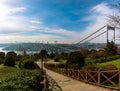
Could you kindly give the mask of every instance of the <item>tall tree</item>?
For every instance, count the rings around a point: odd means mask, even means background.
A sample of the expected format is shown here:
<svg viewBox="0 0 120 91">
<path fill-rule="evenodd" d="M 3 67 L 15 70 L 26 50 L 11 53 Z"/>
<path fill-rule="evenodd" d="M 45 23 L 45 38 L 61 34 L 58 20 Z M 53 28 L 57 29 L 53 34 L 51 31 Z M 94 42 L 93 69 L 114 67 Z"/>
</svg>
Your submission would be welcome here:
<svg viewBox="0 0 120 91">
<path fill-rule="evenodd" d="M 106 46 L 105 49 L 106 54 L 110 56 L 113 55 L 115 55 L 117 52 L 117 47 L 113 41 L 110 42 L 108 41 Z"/>
<path fill-rule="evenodd" d="M 120 12 L 120 1 L 118 2 L 117 3 L 112 5 L 113 7 L 114 8 L 119 12 L 115 12 L 110 15 L 108 15 L 108 22 L 113 26 L 120 26 L 120 13 L 117 13 Z"/>
<path fill-rule="evenodd" d="M 42 60 L 43 62 L 43 60 L 47 55 L 47 51 L 46 50 L 42 50 L 41 49 L 40 54 Z"/>
<path fill-rule="evenodd" d="M 71 52 L 68 57 L 68 60 L 66 64 L 67 68 L 78 68 L 83 67 L 85 63 L 84 56 L 79 52 Z"/>
<path fill-rule="evenodd" d="M 5 53 L 4 52 L 0 52 L 0 63 L 3 63 L 5 58 Z"/>
<path fill-rule="evenodd" d="M 43 62 L 45 58 L 47 55 L 47 51 L 46 50 L 42 50 L 40 51 L 41 61 L 42 59 L 41 64 L 41 68 L 43 72 Z"/>
</svg>

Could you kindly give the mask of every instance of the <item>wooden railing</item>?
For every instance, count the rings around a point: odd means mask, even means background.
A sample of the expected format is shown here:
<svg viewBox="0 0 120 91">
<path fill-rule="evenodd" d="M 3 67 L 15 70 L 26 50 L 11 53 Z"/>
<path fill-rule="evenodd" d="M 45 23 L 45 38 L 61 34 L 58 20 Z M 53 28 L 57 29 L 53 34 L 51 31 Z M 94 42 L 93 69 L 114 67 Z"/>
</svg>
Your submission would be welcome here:
<svg viewBox="0 0 120 91">
<path fill-rule="evenodd" d="M 45 71 L 44 69 L 43 73 L 40 83 L 40 85 L 41 91 L 46 91 L 47 89 L 47 76 Z"/>
<path fill-rule="evenodd" d="M 98 71 L 81 70 L 67 69 L 59 68 L 55 68 L 47 67 L 47 68 L 59 73 L 64 74 L 62 75 L 68 76 L 75 79 L 86 82 L 87 83 L 88 83 L 100 86 L 111 88 L 120 90 L 120 70 L 103 71 L 98 70 Z"/>
</svg>

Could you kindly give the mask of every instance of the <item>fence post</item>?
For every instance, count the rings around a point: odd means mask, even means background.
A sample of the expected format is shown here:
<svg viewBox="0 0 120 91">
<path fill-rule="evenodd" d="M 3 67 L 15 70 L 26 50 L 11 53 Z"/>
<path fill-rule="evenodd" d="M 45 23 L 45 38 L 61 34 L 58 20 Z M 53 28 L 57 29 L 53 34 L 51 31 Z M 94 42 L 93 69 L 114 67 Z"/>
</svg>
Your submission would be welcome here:
<svg viewBox="0 0 120 91">
<path fill-rule="evenodd" d="M 88 71 L 86 69 L 85 74 L 85 82 L 89 81 L 88 80 Z"/>
<path fill-rule="evenodd" d="M 118 87 L 120 91 L 120 70 L 119 71 L 119 79 L 118 77 L 119 83 L 118 82 L 119 86 L 119 87 Z"/>
<path fill-rule="evenodd" d="M 80 70 L 76 70 L 78 71 L 78 80 L 80 80 Z"/>
<path fill-rule="evenodd" d="M 101 79 L 100 76 L 100 70 L 97 71 L 98 75 L 98 83 L 97 83 L 100 87 L 100 82 L 101 84 L 100 79 Z"/>
</svg>

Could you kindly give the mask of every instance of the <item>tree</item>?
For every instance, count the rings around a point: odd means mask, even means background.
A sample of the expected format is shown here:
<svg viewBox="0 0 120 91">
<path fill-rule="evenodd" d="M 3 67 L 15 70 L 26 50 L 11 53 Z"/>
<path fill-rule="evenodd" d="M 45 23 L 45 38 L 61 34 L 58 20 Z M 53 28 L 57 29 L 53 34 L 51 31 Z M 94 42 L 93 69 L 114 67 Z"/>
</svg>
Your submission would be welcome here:
<svg viewBox="0 0 120 91">
<path fill-rule="evenodd" d="M 98 50 L 97 52 L 97 56 L 100 57 L 105 57 L 106 55 L 104 50 Z"/>
<path fill-rule="evenodd" d="M 6 56 L 7 57 L 12 57 L 16 58 L 17 56 L 17 54 L 15 52 L 11 51 L 12 52 L 8 52 Z"/>
<path fill-rule="evenodd" d="M 114 13 L 110 14 L 112 15 L 108 15 L 108 22 L 113 26 L 120 26 L 120 16 L 118 12 Z M 120 1 L 118 2 L 117 3 L 112 5 L 113 7 L 114 8 L 119 11 L 120 11 Z"/>
<path fill-rule="evenodd" d="M 39 53 L 35 53 L 34 55 L 34 59 L 37 60 L 39 59 L 40 55 Z"/>
<path fill-rule="evenodd" d="M 106 46 L 105 49 L 106 54 L 110 56 L 113 55 L 117 54 L 117 47 L 113 41 L 110 42 L 108 41 Z"/>
<path fill-rule="evenodd" d="M 21 68 L 30 69 L 34 69 L 34 60 L 32 59 L 26 59 L 22 61 L 21 64 Z"/>
<path fill-rule="evenodd" d="M 79 50 L 85 58 L 86 57 L 87 57 L 90 52 L 89 51 L 87 48 L 80 48 L 80 50 Z"/>
<path fill-rule="evenodd" d="M 67 59 L 68 53 L 66 53 L 62 52 L 61 54 L 60 52 L 60 58 L 64 60 Z"/>
<path fill-rule="evenodd" d="M 45 58 L 47 55 L 47 51 L 46 50 L 42 50 L 41 49 L 40 54 L 42 60 L 41 65 L 41 69 L 43 72 L 43 62 Z"/>
<path fill-rule="evenodd" d="M 54 58 L 55 55 L 53 51 L 50 53 L 50 58 Z"/>
<path fill-rule="evenodd" d="M 97 52 L 97 50 L 93 49 L 91 50 L 90 51 L 88 55 L 88 57 L 93 58 L 97 58 L 98 57 Z"/>
<path fill-rule="evenodd" d="M 67 68 L 78 68 L 83 67 L 85 63 L 84 56 L 79 52 L 71 52 L 68 57 L 68 60 L 66 64 Z"/>
<path fill-rule="evenodd" d="M 5 53 L 4 52 L 0 52 L 0 63 L 3 63 L 5 58 Z"/>
<path fill-rule="evenodd" d="M 43 60 L 47 55 L 47 51 L 46 50 L 42 50 L 40 51 L 40 55 L 42 59 L 42 62 Z"/>
<path fill-rule="evenodd" d="M 4 64 L 5 66 L 9 66 L 14 67 L 15 63 L 15 61 L 13 57 L 7 57 L 5 60 Z"/>
<path fill-rule="evenodd" d="M 4 52 L 0 52 L 0 59 L 4 59 L 5 57 L 5 53 Z"/>
<path fill-rule="evenodd" d="M 117 48 L 117 54 L 120 55 L 120 48 Z"/>
</svg>

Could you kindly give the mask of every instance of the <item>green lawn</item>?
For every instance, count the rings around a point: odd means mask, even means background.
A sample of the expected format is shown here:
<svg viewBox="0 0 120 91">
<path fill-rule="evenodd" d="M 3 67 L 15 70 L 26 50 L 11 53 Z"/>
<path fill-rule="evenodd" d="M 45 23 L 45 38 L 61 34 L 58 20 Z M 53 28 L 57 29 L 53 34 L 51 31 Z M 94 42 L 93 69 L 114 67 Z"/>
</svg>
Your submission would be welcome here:
<svg viewBox="0 0 120 91">
<path fill-rule="evenodd" d="M 96 65 L 99 65 L 97 66 L 102 68 L 109 64 L 113 64 L 114 65 L 119 69 L 120 69 L 120 59 L 116 59 L 118 60 L 114 60 L 109 62 L 100 63 Z"/>
<path fill-rule="evenodd" d="M 0 64 L 0 69 L 4 67 L 4 65 L 2 64 Z"/>
<path fill-rule="evenodd" d="M 0 66 L 0 78 L 7 74 L 10 74 L 14 72 L 18 72 L 19 70 L 17 68 L 9 67 L 1 65 Z"/>
<path fill-rule="evenodd" d="M 14 67 L 9 67 L 5 66 L 1 68 L 0 69 L 0 91 L 41 91 L 40 87 L 39 89 L 40 84 L 39 83 L 41 79 L 42 75 L 40 70 L 39 69 L 31 70 L 21 69 L 23 70 L 19 69 L 18 69 Z"/>
</svg>

